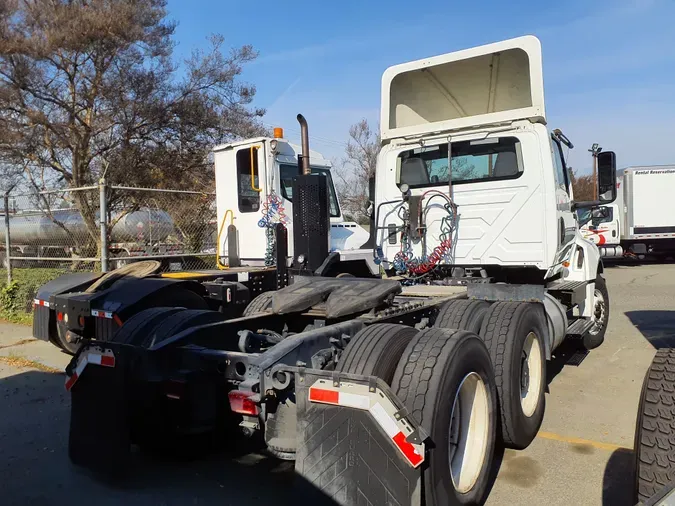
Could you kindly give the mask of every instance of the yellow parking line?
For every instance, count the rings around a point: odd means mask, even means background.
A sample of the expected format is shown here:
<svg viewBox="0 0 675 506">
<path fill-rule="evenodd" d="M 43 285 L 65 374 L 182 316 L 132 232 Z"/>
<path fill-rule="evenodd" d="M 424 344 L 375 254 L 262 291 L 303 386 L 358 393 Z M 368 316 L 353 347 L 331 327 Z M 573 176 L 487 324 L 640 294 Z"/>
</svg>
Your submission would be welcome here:
<svg viewBox="0 0 675 506">
<path fill-rule="evenodd" d="M 591 447 L 603 450 L 611 451 L 620 450 L 631 450 L 633 449 L 624 446 L 579 438 L 565 436 L 549 432 L 541 431 L 536 436 L 545 439 L 574 444 L 591 446 Z"/>
</svg>

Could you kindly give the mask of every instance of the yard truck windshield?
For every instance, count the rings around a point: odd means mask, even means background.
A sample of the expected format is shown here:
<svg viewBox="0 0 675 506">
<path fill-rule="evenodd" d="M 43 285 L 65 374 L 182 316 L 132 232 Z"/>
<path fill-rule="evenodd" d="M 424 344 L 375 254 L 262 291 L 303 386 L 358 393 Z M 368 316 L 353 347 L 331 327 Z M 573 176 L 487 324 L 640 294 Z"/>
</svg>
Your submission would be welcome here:
<svg viewBox="0 0 675 506">
<path fill-rule="evenodd" d="M 282 196 L 286 199 L 292 202 L 293 199 L 292 190 L 293 177 L 299 174 L 297 165 L 285 164 L 280 164 L 281 186 Z M 335 190 L 329 169 L 323 168 L 311 167 L 312 173 L 322 175 L 328 178 L 329 204 L 329 212 L 331 217 L 340 217 L 340 212 L 337 202 Z"/>
</svg>

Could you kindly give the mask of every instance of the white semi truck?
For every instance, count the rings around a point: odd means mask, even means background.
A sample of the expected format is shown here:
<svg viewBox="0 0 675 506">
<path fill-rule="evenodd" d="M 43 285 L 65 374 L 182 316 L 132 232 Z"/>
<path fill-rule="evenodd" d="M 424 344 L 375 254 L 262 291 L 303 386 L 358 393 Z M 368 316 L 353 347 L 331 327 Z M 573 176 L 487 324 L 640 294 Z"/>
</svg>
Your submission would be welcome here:
<svg viewBox="0 0 675 506">
<path fill-rule="evenodd" d="M 245 300 L 244 293 L 260 293 L 262 267 L 232 267 L 219 273 L 185 274 L 183 281 L 154 277 L 118 279 L 100 300 L 107 306 L 93 309 L 118 326 L 83 344 L 67 368 L 66 386 L 72 395 L 69 455 L 75 464 L 102 472 L 125 471 L 131 445 L 171 445 L 194 433 L 260 436 L 270 454 L 293 461 L 306 504 L 319 504 L 315 494 L 339 504 L 482 505 L 488 492 L 497 439 L 518 450 L 530 445 L 544 417 L 547 361 L 566 338 L 590 349 L 602 344 L 609 319 L 609 297 L 598 248 L 579 233 L 574 210 L 611 203 L 616 196 L 614 153 L 605 151 L 598 156 L 599 193 L 597 202 L 575 202 L 561 146 L 573 147 L 561 131 L 546 128 L 541 49 L 538 39 L 528 36 L 394 66 L 382 78 L 381 146 L 376 173 L 370 247 L 356 249 L 348 263 L 371 258 L 382 278 L 321 276 L 328 268 L 342 265 L 342 251 L 331 251 L 331 193 L 329 179 L 313 172 L 305 119 L 300 115 L 303 145 L 292 182 L 293 252 L 286 252 L 284 225 L 275 223 L 276 288 L 256 296 L 239 317 L 232 318 L 231 305 Z M 266 217 L 256 199 L 268 183 L 271 204 L 283 193 L 282 181 L 265 183 L 259 168 L 281 163 L 280 141 L 267 147 L 243 146 L 249 180 L 229 173 L 232 197 L 258 221 Z M 114 309 L 156 286 L 163 291 L 162 301 L 124 318 Z M 73 293 L 54 297 L 66 321 L 78 320 L 76 309 L 90 294 Z M 248 258 L 232 241 L 228 238 L 227 259 Z M 223 279 L 227 272 L 247 278 L 249 286 Z M 239 233 L 239 241 L 258 224 L 254 218 Z M 194 296 L 209 302 L 208 307 L 195 305 Z M 249 254 L 257 261 L 265 259 L 257 249 Z M 236 159 L 236 145 L 223 151 Z"/>
<path fill-rule="evenodd" d="M 584 210 L 579 215 L 582 234 L 597 245 L 604 258 L 621 258 L 627 256 L 641 258 L 648 256 L 662 259 L 666 257 L 675 255 L 675 199 L 671 196 L 675 186 L 675 165 L 662 165 L 658 166 L 636 166 L 623 169 L 617 177 L 617 199 L 611 204 Z"/>
</svg>

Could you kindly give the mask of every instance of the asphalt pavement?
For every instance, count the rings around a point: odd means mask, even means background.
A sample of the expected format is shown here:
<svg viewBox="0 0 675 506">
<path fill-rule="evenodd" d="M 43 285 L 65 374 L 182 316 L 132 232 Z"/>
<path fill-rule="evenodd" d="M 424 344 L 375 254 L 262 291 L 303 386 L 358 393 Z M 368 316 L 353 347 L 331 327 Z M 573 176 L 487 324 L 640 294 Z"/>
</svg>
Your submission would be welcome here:
<svg viewBox="0 0 675 506">
<path fill-rule="evenodd" d="M 494 466 L 496 476 L 487 505 L 519 504 L 628 506 L 632 504 L 632 449 L 638 399 L 645 372 L 657 348 L 675 344 L 675 265 L 632 265 L 606 268 L 606 275 L 611 301 L 610 327 L 604 344 L 584 358 L 579 365 L 568 365 L 572 351 L 563 349 L 548 366 L 548 388 L 546 414 L 540 434 L 526 451 L 504 451 Z M 172 457 L 135 453 L 132 462 L 132 478 L 123 484 L 104 482 L 70 464 L 67 453 L 70 396 L 63 389 L 63 369 L 70 358 L 49 344 L 32 339 L 28 327 L 0 323 L 0 387 L 0 505 L 142 505 L 214 505 L 303 504 L 290 487 L 293 466 L 257 453 L 246 453 L 234 448 L 188 457 Z"/>
</svg>

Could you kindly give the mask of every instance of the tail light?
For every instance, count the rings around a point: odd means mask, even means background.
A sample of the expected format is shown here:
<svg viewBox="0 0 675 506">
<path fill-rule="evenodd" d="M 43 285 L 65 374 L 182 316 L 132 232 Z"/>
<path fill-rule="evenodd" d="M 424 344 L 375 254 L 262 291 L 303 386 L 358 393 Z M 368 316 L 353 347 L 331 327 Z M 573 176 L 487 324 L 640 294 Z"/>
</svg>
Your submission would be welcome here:
<svg viewBox="0 0 675 506">
<path fill-rule="evenodd" d="M 253 398 L 256 394 L 239 390 L 233 390 L 228 393 L 230 407 L 233 412 L 244 415 L 255 416 L 259 415 L 259 410 L 258 406 Z"/>
</svg>

